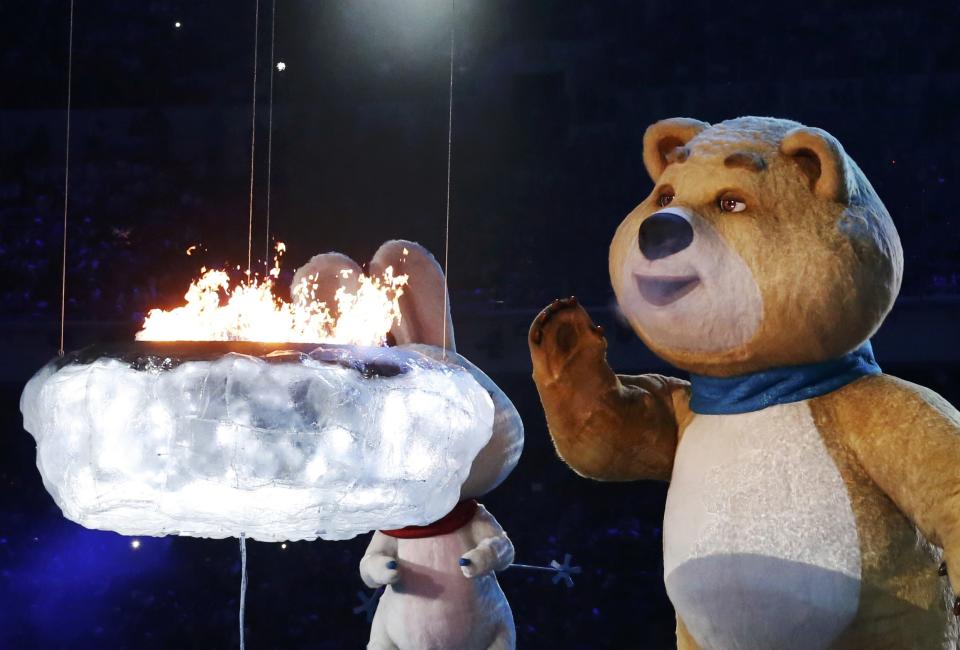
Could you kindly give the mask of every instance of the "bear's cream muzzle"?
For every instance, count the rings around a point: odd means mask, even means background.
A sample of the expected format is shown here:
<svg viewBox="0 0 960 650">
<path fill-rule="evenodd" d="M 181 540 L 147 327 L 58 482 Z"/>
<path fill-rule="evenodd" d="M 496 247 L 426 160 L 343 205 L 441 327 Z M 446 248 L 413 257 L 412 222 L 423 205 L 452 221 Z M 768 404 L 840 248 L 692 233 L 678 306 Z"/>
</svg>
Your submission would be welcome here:
<svg viewBox="0 0 960 650">
<path fill-rule="evenodd" d="M 620 307 L 633 326 L 660 348 L 706 352 L 726 351 L 749 342 L 759 329 L 763 303 L 759 288 L 750 268 L 707 219 L 685 207 L 671 205 L 641 219 L 632 214 L 620 229 L 613 242 L 612 253 L 621 260 L 619 268 L 613 269 L 614 288 Z"/>
</svg>

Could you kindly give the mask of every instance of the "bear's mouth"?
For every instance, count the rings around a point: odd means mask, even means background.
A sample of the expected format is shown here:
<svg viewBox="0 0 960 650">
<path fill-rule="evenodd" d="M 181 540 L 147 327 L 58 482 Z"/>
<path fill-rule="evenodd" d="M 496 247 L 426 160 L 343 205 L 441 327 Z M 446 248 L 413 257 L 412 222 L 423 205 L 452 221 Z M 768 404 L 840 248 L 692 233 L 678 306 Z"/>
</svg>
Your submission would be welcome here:
<svg viewBox="0 0 960 650">
<path fill-rule="evenodd" d="M 635 280 L 639 291 L 644 300 L 653 305 L 659 307 L 669 305 L 685 296 L 700 284 L 699 276 L 646 276 L 635 274 Z"/>
</svg>

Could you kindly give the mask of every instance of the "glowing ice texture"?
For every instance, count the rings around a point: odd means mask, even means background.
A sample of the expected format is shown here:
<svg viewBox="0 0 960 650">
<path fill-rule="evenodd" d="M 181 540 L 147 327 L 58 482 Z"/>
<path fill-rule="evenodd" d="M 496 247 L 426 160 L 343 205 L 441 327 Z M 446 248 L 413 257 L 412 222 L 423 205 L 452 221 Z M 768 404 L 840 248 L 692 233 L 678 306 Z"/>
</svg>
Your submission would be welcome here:
<svg viewBox="0 0 960 650">
<path fill-rule="evenodd" d="M 402 348 L 360 348 L 344 346 L 301 346 L 291 351 L 270 353 L 267 344 L 208 343 L 180 344 L 137 343 L 110 350 L 90 348 L 49 363 L 30 380 L 20 398 L 25 427 L 37 441 L 37 463 L 46 487 L 66 517 L 89 528 L 112 530 L 127 535 L 183 535 L 217 538 L 241 535 L 264 541 L 349 538 L 373 529 L 420 525 L 439 519 L 453 508 L 475 457 L 491 437 L 494 411 L 490 396 L 466 370 Z M 224 352 L 239 347 L 250 353 Z"/>
</svg>

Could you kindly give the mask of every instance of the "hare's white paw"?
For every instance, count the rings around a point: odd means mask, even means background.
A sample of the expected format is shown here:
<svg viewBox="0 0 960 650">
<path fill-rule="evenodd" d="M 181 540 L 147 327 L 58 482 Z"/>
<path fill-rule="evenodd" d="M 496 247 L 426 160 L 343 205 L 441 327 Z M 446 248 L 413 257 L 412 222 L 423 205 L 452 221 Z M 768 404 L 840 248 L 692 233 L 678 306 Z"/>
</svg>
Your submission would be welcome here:
<svg viewBox="0 0 960 650">
<path fill-rule="evenodd" d="M 366 585 L 371 588 L 375 588 L 386 585 L 394 584 L 400 579 L 399 565 L 397 558 L 381 554 L 372 554 L 366 556 L 361 560 L 360 567 L 361 578 Z"/>
</svg>

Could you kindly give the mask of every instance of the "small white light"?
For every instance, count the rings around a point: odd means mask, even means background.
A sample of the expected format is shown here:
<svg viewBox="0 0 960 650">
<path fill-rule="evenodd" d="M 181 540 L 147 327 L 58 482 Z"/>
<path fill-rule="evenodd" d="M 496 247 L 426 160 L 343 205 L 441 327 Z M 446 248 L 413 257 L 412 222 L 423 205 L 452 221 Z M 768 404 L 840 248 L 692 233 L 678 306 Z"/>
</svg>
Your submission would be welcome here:
<svg viewBox="0 0 960 650">
<path fill-rule="evenodd" d="M 174 26 L 176 29 L 180 29 L 182 27 L 182 23 L 180 21 L 176 21 L 174 24 Z"/>
<path fill-rule="evenodd" d="M 285 70 L 286 66 L 285 62 L 280 61 L 276 65 L 276 69 L 281 72 Z"/>
<path fill-rule="evenodd" d="M 281 546 L 282 549 L 286 549 L 287 548 L 287 544 L 286 543 L 282 543 Z"/>
<path fill-rule="evenodd" d="M 131 548 L 135 550 L 139 549 L 141 544 L 140 540 L 136 539 L 135 539 L 131 541 Z"/>
</svg>

